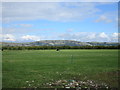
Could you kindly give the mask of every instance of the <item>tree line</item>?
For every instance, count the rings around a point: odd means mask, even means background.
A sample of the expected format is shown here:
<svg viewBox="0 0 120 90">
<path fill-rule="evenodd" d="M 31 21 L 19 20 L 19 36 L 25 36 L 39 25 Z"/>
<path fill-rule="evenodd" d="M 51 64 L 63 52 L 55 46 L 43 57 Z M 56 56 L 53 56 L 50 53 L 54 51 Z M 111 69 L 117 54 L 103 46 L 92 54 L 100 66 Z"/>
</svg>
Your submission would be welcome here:
<svg viewBox="0 0 120 90">
<path fill-rule="evenodd" d="M 116 46 L 4 46 L 0 49 L 5 50 L 43 50 L 56 49 L 120 49 L 120 45 Z"/>
</svg>

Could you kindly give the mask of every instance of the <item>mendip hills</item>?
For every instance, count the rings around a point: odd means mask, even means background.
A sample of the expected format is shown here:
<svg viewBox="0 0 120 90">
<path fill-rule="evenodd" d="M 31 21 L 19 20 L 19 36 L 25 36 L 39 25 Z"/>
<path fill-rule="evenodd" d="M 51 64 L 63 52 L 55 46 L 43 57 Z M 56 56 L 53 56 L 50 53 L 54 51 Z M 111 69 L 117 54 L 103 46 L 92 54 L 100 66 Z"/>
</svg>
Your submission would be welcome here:
<svg viewBox="0 0 120 90">
<path fill-rule="evenodd" d="M 11 42 L 2 42 L 2 45 L 5 46 L 117 46 L 120 44 L 117 42 L 83 42 L 71 40 L 40 40 L 42 41 L 28 42 L 21 43 Z"/>
</svg>

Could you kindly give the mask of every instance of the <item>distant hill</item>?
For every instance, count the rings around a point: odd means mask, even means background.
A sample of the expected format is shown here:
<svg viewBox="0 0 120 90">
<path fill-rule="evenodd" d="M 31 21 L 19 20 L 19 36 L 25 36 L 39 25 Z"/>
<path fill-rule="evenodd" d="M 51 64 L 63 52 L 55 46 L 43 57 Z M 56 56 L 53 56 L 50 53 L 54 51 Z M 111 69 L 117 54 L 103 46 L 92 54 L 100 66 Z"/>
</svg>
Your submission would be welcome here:
<svg viewBox="0 0 120 90">
<path fill-rule="evenodd" d="M 38 41 L 26 43 L 11 43 L 3 42 L 2 45 L 5 46 L 116 46 L 119 44 L 116 42 L 84 42 L 69 40 L 40 40 L 42 41 Z"/>
</svg>

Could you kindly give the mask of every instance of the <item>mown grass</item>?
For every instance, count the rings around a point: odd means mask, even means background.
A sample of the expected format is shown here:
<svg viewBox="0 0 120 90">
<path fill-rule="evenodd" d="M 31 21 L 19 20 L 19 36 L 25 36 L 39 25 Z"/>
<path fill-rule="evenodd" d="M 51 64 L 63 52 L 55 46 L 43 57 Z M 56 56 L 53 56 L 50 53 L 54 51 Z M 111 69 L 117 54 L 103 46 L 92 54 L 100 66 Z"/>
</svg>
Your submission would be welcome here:
<svg viewBox="0 0 120 90">
<path fill-rule="evenodd" d="M 45 87 L 44 84 L 49 82 L 53 82 L 59 80 L 74 80 L 72 79 L 81 80 L 94 80 L 99 83 L 106 83 L 112 87 L 117 87 L 118 85 L 118 81 L 117 83 L 118 77 L 118 75 L 116 71 L 118 70 L 118 50 L 105 50 L 100 49 L 102 50 L 61 50 L 58 52 L 54 50 L 7 50 L 3 51 L 2 56 L 3 54 L 3 69 L 2 67 L 3 73 L 3 88 L 15 88 L 34 87 Z M 28 83 L 29 81 L 29 85 Z"/>
</svg>

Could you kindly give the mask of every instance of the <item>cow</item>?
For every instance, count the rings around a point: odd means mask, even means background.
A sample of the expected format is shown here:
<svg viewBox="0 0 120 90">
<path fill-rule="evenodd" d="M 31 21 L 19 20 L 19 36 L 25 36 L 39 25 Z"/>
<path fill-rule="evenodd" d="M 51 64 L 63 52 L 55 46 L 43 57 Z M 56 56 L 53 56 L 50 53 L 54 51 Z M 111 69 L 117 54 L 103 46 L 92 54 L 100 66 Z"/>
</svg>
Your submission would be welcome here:
<svg viewBox="0 0 120 90">
<path fill-rule="evenodd" d="M 56 50 L 57 51 L 59 51 L 58 47 Z"/>
</svg>

